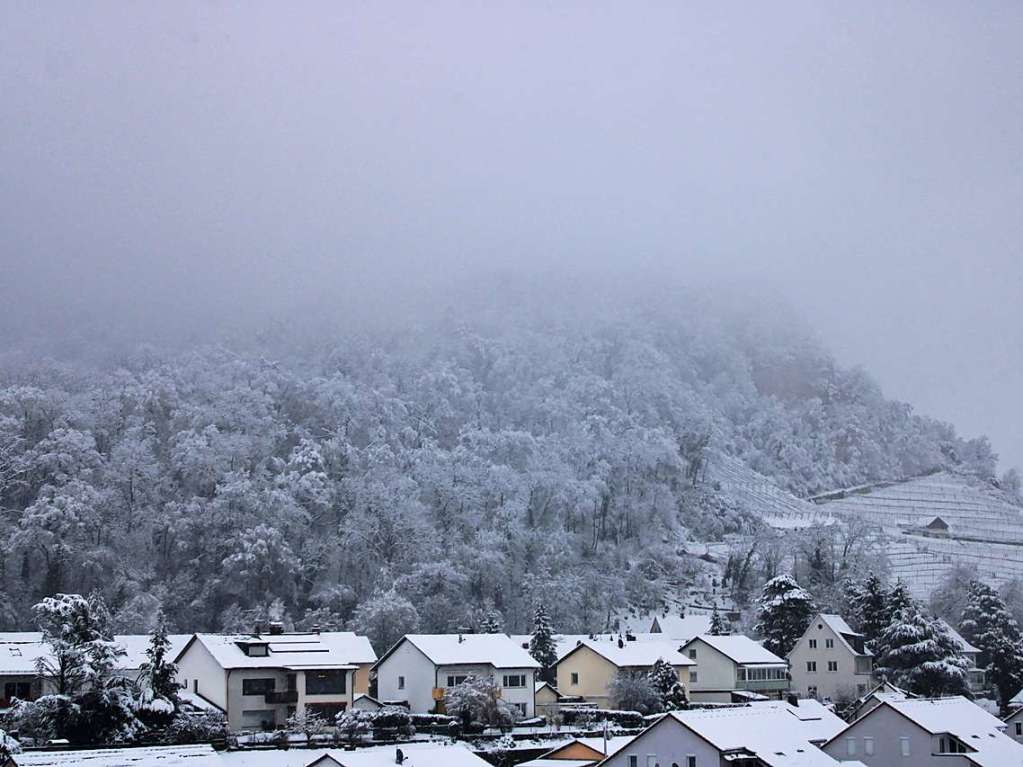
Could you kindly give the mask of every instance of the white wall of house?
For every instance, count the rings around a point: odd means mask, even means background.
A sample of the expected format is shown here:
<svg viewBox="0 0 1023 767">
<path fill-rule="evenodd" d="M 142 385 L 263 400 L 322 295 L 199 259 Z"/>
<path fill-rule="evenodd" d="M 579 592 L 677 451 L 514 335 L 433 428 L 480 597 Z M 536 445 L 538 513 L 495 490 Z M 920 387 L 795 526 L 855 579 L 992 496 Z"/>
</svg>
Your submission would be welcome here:
<svg viewBox="0 0 1023 767">
<path fill-rule="evenodd" d="M 433 690 L 437 683 L 434 663 L 412 643 L 405 640 L 377 666 L 377 699 L 381 701 L 406 701 L 411 711 L 418 713 L 429 713 L 434 707 Z"/>
<path fill-rule="evenodd" d="M 736 689 L 736 676 L 737 664 L 728 657 L 701 640 L 696 639 L 686 647 L 684 652 L 697 664 L 689 670 L 689 689 L 691 697 L 695 701 L 726 702 L 731 699 L 731 691 Z"/>
<path fill-rule="evenodd" d="M 200 640 L 195 640 L 188 645 L 186 651 L 177 662 L 178 668 L 177 678 L 180 685 L 188 690 L 199 694 L 207 700 L 225 710 L 228 702 L 226 672 Z"/>
<path fill-rule="evenodd" d="M 1015 741 L 1023 744 L 1023 709 L 1019 709 L 1006 720 L 1006 726 L 1005 733 Z"/>
<path fill-rule="evenodd" d="M 687 757 L 692 756 L 696 758 L 696 767 L 718 767 L 721 763 L 719 752 L 706 741 L 696 735 L 669 716 L 647 730 L 611 757 L 601 764 L 607 767 L 631 767 L 630 757 L 636 757 L 635 764 L 639 767 L 667 767 L 673 763 L 684 767 L 688 764 Z"/>
<path fill-rule="evenodd" d="M 871 686 L 871 673 L 857 673 L 857 656 L 834 630 L 824 621 L 814 620 L 793 648 L 788 657 L 793 690 L 800 696 L 809 698 L 852 701 L 864 696 Z M 829 664 L 838 669 L 831 672 Z"/>
<path fill-rule="evenodd" d="M 870 767 L 914 767 L 933 764 L 945 767 L 968 767 L 971 763 L 961 755 L 947 754 L 936 755 L 938 750 L 931 734 L 894 710 L 884 705 L 878 707 L 868 715 L 858 720 L 823 748 L 834 759 L 852 761 L 857 760 Z M 903 749 L 908 747 L 908 756 L 904 756 Z"/>
</svg>

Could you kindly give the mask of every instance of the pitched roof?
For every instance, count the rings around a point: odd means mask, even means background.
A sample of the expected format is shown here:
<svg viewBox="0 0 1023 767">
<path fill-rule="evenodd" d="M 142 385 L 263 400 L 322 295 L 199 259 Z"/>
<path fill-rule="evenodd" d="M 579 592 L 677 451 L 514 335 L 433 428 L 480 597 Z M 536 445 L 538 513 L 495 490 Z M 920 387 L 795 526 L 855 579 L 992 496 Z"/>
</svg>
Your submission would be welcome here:
<svg viewBox="0 0 1023 767">
<path fill-rule="evenodd" d="M 421 651 L 431 662 L 438 666 L 468 664 L 479 664 L 490 665 L 496 668 L 540 668 L 540 664 L 532 658 L 527 651 L 507 635 L 496 633 L 490 634 L 409 634 L 404 636 L 381 657 L 377 664 L 381 663 L 404 642 L 408 641 Z"/>
<path fill-rule="evenodd" d="M 334 767 L 338 764 L 342 767 L 384 767 L 396 764 L 396 752 L 400 747 L 405 758 L 402 764 L 406 767 L 435 767 L 439 765 L 446 767 L 489 767 L 488 763 L 464 746 L 458 745 L 435 745 L 402 744 L 395 746 L 373 747 L 349 751 L 337 749 L 331 749 L 319 757 L 308 761 L 308 767 Z"/>
<path fill-rule="evenodd" d="M 730 635 L 724 636 L 702 635 L 687 642 L 684 648 L 693 642 L 699 640 L 704 642 L 735 662 L 741 664 L 786 664 L 785 660 L 772 653 L 755 641 L 743 635 Z"/>
<path fill-rule="evenodd" d="M 174 746 L 152 746 L 128 748 L 69 751 L 37 751 L 18 753 L 16 757 L 18 767 L 127 767 L 220 767 L 220 758 L 209 744 L 195 744 Z"/>
<path fill-rule="evenodd" d="M 584 640 L 600 642 L 615 643 L 620 639 L 626 641 L 627 637 L 632 637 L 632 641 L 665 641 L 665 635 L 660 633 L 613 632 L 611 633 L 579 634 L 556 634 L 552 636 L 555 646 L 556 655 L 559 660 L 572 651 Z M 513 642 L 528 651 L 531 635 L 509 635 Z"/>
<path fill-rule="evenodd" d="M 956 629 L 943 618 L 937 619 L 945 628 L 953 640 L 959 647 L 960 651 L 964 653 L 979 654 L 981 651 L 976 647 L 969 643 Z"/>
<path fill-rule="evenodd" d="M 587 639 L 581 641 L 572 651 L 559 659 L 559 664 L 579 647 L 587 647 L 619 668 L 645 668 L 653 666 L 658 659 L 662 659 L 674 666 L 691 666 L 697 664 L 681 652 L 679 642 L 670 640 L 656 641 L 623 641 L 620 647 L 618 642 L 596 641 Z"/>
<path fill-rule="evenodd" d="M 849 642 L 848 637 L 856 637 L 863 638 L 862 634 L 853 630 L 845 620 L 844 618 L 836 614 L 830 614 L 820 613 L 810 622 L 811 627 L 814 622 L 820 621 L 829 627 L 839 637 L 839 641 L 852 653 L 856 655 L 871 656 L 871 652 L 867 650 L 859 651 Z"/>
<path fill-rule="evenodd" d="M 874 716 L 885 707 L 891 708 L 933 735 L 947 733 L 953 735 L 969 747 L 977 750 L 962 755 L 980 767 L 1005 767 L 1023 764 L 1023 746 L 1004 734 L 1001 721 L 962 696 L 948 698 L 924 699 L 887 700 L 851 726 L 856 726 Z"/>
<path fill-rule="evenodd" d="M 34 674 L 36 658 L 50 656 L 50 647 L 45 643 L 41 632 L 2 632 L 0 636 L 0 674 L 10 675 L 23 674 Z M 133 671 L 139 669 L 146 660 L 146 653 L 150 640 L 150 635 L 115 635 L 113 643 L 125 652 L 115 658 L 114 669 L 120 671 Z M 170 647 L 167 657 L 174 658 L 187 642 L 191 635 L 169 635 Z"/>
<path fill-rule="evenodd" d="M 245 668 L 343 668 L 373 662 L 376 657 L 368 638 L 349 632 L 323 632 L 318 633 L 291 633 L 271 635 L 238 635 L 196 634 L 191 641 L 200 642 L 224 669 Z M 239 646 L 246 643 L 267 644 L 268 652 L 267 656 L 248 656 Z M 187 644 L 178 657 L 187 649 Z"/>
<path fill-rule="evenodd" d="M 655 622 L 661 634 L 675 640 L 687 641 L 698 635 L 710 633 L 711 627 L 711 616 L 705 615 L 688 615 L 684 617 L 676 615 L 656 615 L 652 621 L 650 630 L 653 631 Z"/>
<path fill-rule="evenodd" d="M 680 711 L 671 712 L 664 718 L 673 720 L 693 732 L 721 752 L 744 750 L 754 753 L 768 767 L 834 767 L 836 761 L 810 742 L 821 739 L 821 733 L 837 734 L 844 726 L 844 722 L 833 716 L 829 719 L 816 709 L 799 711 L 801 707 L 795 707 L 783 702 L 772 702 L 772 705 L 754 704 L 748 706 Z M 663 725 L 663 719 L 653 726 Z"/>
</svg>

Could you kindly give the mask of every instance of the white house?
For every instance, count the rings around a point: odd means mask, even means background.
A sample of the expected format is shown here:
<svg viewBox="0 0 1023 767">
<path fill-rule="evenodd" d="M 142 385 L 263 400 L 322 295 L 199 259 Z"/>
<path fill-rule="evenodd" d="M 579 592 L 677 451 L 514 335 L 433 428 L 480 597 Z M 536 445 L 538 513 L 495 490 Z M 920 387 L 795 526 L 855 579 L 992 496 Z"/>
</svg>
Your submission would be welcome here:
<svg viewBox="0 0 1023 767">
<path fill-rule="evenodd" d="M 666 767 L 673 764 L 682 767 L 719 767 L 726 764 L 735 767 L 835 767 L 839 762 L 816 746 L 841 731 L 846 723 L 815 702 L 801 702 L 797 707 L 780 701 L 767 704 L 757 703 L 744 706 L 676 711 L 665 715 L 623 747 L 600 763 L 601 767 Z"/>
<path fill-rule="evenodd" d="M 865 637 L 851 629 L 841 616 L 821 613 L 815 616 L 788 655 L 792 683 L 790 688 L 798 695 L 819 700 L 840 701 L 854 701 L 864 696 L 870 688 L 873 665 L 873 656 L 865 647 Z"/>
<path fill-rule="evenodd" d="M 1018 708 L 1013 711 L 1003 720 L 1005 725 L 1005 734 L 1017 742 L 1023 744 L 1023 708 Z"/>
<path fill-rule="evenodd" d="M 226 713 L 229 728 L 233 730 L 269 728 L 283 725 L 289 715 L 307 710 L 318 711 L 329 718 L 352 704 L 355 673 L 373 652 L 367 638 L 349 632 L 297 633 L 234 635 L 194 634 L 176 658 L 179 682 L 191 695 L 214 705 Z"/>
<path fill-rule="evenodd" d="M 503 700 L 517 710 L 519 715 L 527 718 L 535 715 L 535 682 L 539 664 L 518 644 L 505 634 L 415 635 L 405 636 L 387 651 L 374 666 L 377 683 L 377 698 L 383 701 L 405 701 L 412 712 L 425 713 L 442 709 L 446 690 L 463 682 L 469 676 L 493 678 Z"/>
<path fill-rule="evenodd" d="M 696 663 L 696 668 L 689 671 L 689 689 L 691 700 L 703 702 L 727 702 L 762 696 L 780 698 L 789 688 L 788 663 L 748 637 L 740 635 L 721 636 L 703 635 L 692 639 L 682 646 L 682 652 Z"/>
<path fill-rule="evenodd" d="M 826 743 L 822 748 L 837 759 L 855 759 L 871 767 L 924 767 L 928 765 L 947 767 L 1018 767 L 1023 764 L 1023 746 L 1003 733 L 1003 723 L 963 696 L 937 699 L 884 700 Z"/>
</svg>

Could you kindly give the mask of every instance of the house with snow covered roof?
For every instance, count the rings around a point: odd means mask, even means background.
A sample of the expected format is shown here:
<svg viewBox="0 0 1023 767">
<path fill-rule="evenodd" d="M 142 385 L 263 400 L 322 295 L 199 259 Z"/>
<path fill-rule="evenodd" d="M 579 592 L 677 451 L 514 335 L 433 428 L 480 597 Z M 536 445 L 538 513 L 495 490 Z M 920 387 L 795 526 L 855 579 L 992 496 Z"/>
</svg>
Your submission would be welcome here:
<svg viewBox="0 0 1023 767">
<path fill-rule="evenodd" d="M 0 632 L 0 709 L 7 708 L 15 697 L 22 700 L 33 700 L 50 691 L 45 689 L 36 672 L 37 659 L 51 657 L 51 649 L 44 640 L 41 632 Z M 117 635 L 112 640 L 119 653 L 115 659 L 113 671 L 115 675 L 137 680 L 142 664 L 148 660 L 146 654 L 151 638 L 148 634 L 136 635 Z M 190 635 L 168 635 L 170 645 L 168 656 L 172 658 L 184 646 Z"/>
<path fill-rule="evenodd" d="M 505 634 L 410 634 L 403 637 L 382 656 L 373 667 L 377 682 L 377 697 L 381 700 L 407 702 L 411 711 L 419 713 L 442 712 L 447 690 L 460 684 L 470 677 L 490 677 L 500 690 L 501 698 L 524 718 L 535 716 L 535 684 L 540 665 L 515 641 Z"/>
<path fill-rule="evenodd" d="M 849 721 L 854 721 L 864 715 L 885 700 L 904 700 L 915 696 L 887 681 L 883 681 L 870 690 L 863 696 L 856 700 L 846 716 Z"/>
<path fill-rule="evenodd" d="M 536 758 L 522 763 L 518 767 L 592 767 L 618 751 L 633 741 L 635 736 L 626 736 L 572 738 L 566 743 L 562 743 Z"/>
<path fill-rule="evenodd" d="M 105 748 L 84 750 L 38 751 L 29 751 L 15 755 L 13 763 L 18 767 L 221 767 L 220 755 L 208 744 L 192 744 L 190 745 L 129 747 L 125 748 Z"/>
<path fill-rule="evenodd" d="M 397 746 L 375 747 L 359 749 L 352 751 L 333 749 L 309 761 L 305 767 L 390 767 L 397 764 L 406 767 L 489 767 L 488 763 L 463 745 L 457 744 L 446 745 L 428 744 L 402 744 Z"/>
<path fill-rule="evenodd" d="M 356 672 L 376 659 L 368 638 L 349 632 L 272 632 L 268 634 L 242 634 L 238 635 L 194 634 L 176 657 L 179 683 L 190 696 L 213 705 L 225 712 L 230 730 L 274 728 L 283 725 L 289 715 L 310 710 L 322 713 L 329 719 L 352 704 Z"/>
<path fill-rule="evenodd" d="M 870 690 L 873 667 L 873 655 L 865 648 L 865 637 L 852 629 L 841 616 L 821 613 L 815 616 L 787 656 L 791 672 L 791 689 L 799 696 L 821 700 L 852 702 L 862 697 Z"/>
<path fill-rule="evenodd" d="M 840 762 L 820 749 L 817 745 L 840 732 L 845 726 L 844 722 L 822 706 L 811 701 L 801 701 L 799 705 L 777 702 L 669 712 L 624 746 L 599 763 L 600 767 L 644 767 L 648 765 L 700 767 L 836 767 Z"/>
<path fill-rule="evenodd" d="M 555 667 L 558 690 L 565 695 L 579 696 L 601 708 L 609 708 L 613 706 L 610 696 L 610 686 L 619 672 L 648 673 L 658 659 L 665 660 L 674 668 L 683 687 L 688 690 L 690 668 L 697 665 L 680 651 L 678 642 L 671 640 L 631 641 L 627 639 L 619 638 L 613 641 L 584 639 L 579 641 L 575 647 L 559 659 Z"/>
<path fill-rule="evenodd" d="M 857 759 L 869 767 L 895 767 L 937 765 L 944 767 L 1010 767 L 1023 765 L 1023 747 L 1003 732 L 1003 723 L 966 698 L 957 696 L 948 698 L 928 699 L 885 700 L 828 741 L 822 748 L 837 759 Z"/>
<path fill-rule="evenodd" d="M 702 702 L 729 702 L 760 698 L 781 698 L 790 687 L 787 661 L 772 653 L 758 643 L 743 635 L 716 636 L 704 635 L 691 639 L 682 646 L 682 652 L 697 665 L 690 672 L 689 688 L 691 700 Z"/>
</svg>

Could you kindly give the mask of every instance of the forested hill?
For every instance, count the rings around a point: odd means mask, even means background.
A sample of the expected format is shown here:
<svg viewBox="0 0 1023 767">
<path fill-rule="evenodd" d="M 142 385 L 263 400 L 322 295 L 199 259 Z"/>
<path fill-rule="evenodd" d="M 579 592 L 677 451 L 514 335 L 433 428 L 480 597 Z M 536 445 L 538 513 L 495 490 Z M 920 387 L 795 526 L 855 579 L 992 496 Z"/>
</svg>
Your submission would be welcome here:
<svg viewBox="0 0 1023 767">
<path fill-rule="evenodd" d="M 985 439 L 965 441 L 949 425 L 913 414 L 909 405 L 887 400 L 863 371 L 841 369 L 808 333 L 776 311 L 720 309 L 683 292 L 618 300 L 583 291 L 567 299 L 553 290 L 527 300 L 521 292 L 436 311 L 426 319 L 355 329 L 344 323 L 286 323 L 257 334 L 196 347 L 137 345 L 103 354 L 66 351 L 40 362 L 38 347 L 27 345 L 0 358 L 0 478 L 3 629 L 29 627 L 31 604 L 50 592 L 99 590 L 107 601 L 119 632 L 145 631 L 161 605 L 178 630 L 241 629 L 270 611 L 302 626 L 400 622 L 404 630 L 444 631 L 470 623 L 485 611 L 499 611 L 506 630 L 524 630 L 534 601 L 545 600 L 559 631 L 598 630 L 623 604 L 649 602 L 679 568 L 681 540 L 709 540 L 757 526 L 757 514 L 700 479 L 707 448 L 732 455 L 797 495 L 958 465 L 991 476 L 996 462 Z"/>
</svg>

